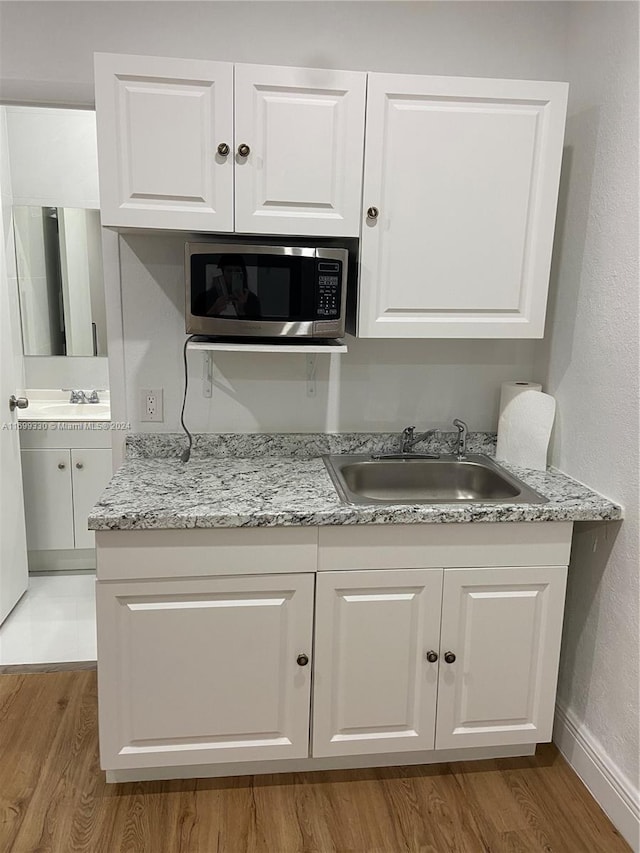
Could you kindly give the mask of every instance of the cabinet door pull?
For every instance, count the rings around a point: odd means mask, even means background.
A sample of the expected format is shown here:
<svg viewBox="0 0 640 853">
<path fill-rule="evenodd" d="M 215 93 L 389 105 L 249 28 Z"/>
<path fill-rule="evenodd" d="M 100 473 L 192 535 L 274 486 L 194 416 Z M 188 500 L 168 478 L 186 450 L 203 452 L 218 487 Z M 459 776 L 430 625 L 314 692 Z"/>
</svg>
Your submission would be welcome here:
<svg viewBox="0 0 640 853">
<path fill-rule="evenodd" d="M 82 462 L 77 462 L 76 464 L 76 468 L 79 469 L 83 469 L 83 467 L 84 467 Z"/>
<path fill-rule="evenodd" d="M 372 219 L 374 220 L 378 218 L 379 214 L 379 210 L 376 206 L 372 206 L 368 208 L 367 213 L 367 218 Z"/>
<path fill-rule="evenodd" d="M 230 146 L 226 143 L 220 143 L 217 147 L 217 151 L 220 156 L 225 157 L 229 154 L 230 150 Z"/>
<path fill-rule="evenodd" d="M 451 651 L 447 651 L 444 655 L 444 659 L 446 663 L 450 664 L 454 663 L 456 659 L 456 655 L 452 652 Z"/>
<path fill-rule="evenodd" d="M 64 470 L 66 466 L 65 465 L 65 464 L 61 462 L 59 463 L 58 464 L 58 469 L 60 470 Z"/>
<path fill-rule="evenodd" d="M 428 662 L 433 663 L 437 662 L 438 658 L 438 653 L 433 650 L 429 650 L 426 654 L 426 658 Z"/>
<path fill-rule="evenodd" d="M 243 143 L 238 146 L 237 152 L 240 157 L 246 157 L 250 154 L 250 149 L 249 145 Z"/>
<path fill-rule="evenodd" d="M 297 662 L 299 666 L 303 667 L 307 665 L 309 661 L 308 655 L 304 654 L 299 654 L 297 658 Z"/>
</svg>

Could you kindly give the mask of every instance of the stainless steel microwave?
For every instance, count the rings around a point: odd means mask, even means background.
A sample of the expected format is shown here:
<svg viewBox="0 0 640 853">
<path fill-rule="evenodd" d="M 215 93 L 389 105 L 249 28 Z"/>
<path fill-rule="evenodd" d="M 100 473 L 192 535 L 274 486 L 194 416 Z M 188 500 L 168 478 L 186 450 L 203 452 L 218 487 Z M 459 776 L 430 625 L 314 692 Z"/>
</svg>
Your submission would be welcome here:
<svg viewBox="0 0 640 853">
<path fill-rule="evenodd" d="M 319 339 L 341 338 L 345 332 L 348 250 L 343 248 L 188 242 L 185 246 L 186 312 L 186 333 L 206 336 L 253 337 L 305 337 Z"/>
</svg>

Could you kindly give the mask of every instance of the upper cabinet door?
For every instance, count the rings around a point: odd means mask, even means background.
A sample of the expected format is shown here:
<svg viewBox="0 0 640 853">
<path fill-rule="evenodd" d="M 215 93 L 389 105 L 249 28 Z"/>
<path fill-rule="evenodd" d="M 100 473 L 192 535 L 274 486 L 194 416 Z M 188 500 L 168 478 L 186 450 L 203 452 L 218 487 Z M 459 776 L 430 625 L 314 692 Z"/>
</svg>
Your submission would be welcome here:
<svg viewBox="0 0 640 853">
<path fill-rule="evenodd" d="M 543 335 L 568 89 L 567 83 L 371 74 L 368 88 L 360 283 L 359 336 L 368 337 L 537 338 Z"/>
<path fill-rule="evenodd" d="M 567 572 L 566 567 L 501 568 L 446 570 L 444 583 L 436 740 L 436 749 L 536 743 L 551 740 Z"/>
<path fill-rule="evenodd" d="M 95 75 L 101 212 L 102 225 L 228 232 L 233 230 L 233 67 L 230 63 L 110 54 L 95 54 Z M 218 153 L 218 145 L 230 147 L 227 155 Z"/>
<path fill-rule="evenodd" d="M 235 65 L 236 227 L 237 232 L 334 236 L 358 236 L 360 228 L 366 73 L 250 65 Z"/>
</svg>

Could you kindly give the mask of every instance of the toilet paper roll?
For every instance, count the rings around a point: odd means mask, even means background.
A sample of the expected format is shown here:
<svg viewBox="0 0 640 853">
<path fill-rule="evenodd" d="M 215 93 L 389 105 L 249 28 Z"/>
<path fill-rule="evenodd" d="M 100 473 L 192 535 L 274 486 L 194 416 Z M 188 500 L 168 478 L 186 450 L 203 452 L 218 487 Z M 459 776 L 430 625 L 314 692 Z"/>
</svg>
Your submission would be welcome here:
<svg viewBox="0 0 640 853">
<path fill-rule="evenodd" d="M 542 384 L 533 382 L 517 380 L 502 382 L 501 387 L 499 410 L 499 417 L 501 416 L 507 404 L 518 395 L 528 390 L 542 391 Z"/>
<path fill-rule="evenodd" d="M 548 446 L 555 416 L 556 402 L 552 396 L 536 390 L 525 390 L 515 396 L 508 402 L 499 418 L 496 454 L 496 459 L 526 468 L 546 471 Z"/>
</svg>

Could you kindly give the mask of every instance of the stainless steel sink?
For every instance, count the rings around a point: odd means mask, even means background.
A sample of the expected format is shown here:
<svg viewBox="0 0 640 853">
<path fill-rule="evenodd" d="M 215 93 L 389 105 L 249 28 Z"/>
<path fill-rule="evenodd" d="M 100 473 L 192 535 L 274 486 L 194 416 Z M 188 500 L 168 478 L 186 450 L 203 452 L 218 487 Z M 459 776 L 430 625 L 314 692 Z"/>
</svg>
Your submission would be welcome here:
<svg viewBox="0 0 640 853">
<path fill-rule="evenodd" d="M 478 502 L 489 503 L 546 503 L 547 499 L 541 496 L 486 456 L 470 455 L 460 462 L 455 456 L 445 456 L 434 459 L 407 458 L 397 459 L 377 459 L 364 455 L 328 455 L 323 458 L 337 492 L 343 502 L 351 504 L 406 504 Z"/>
</svg>

